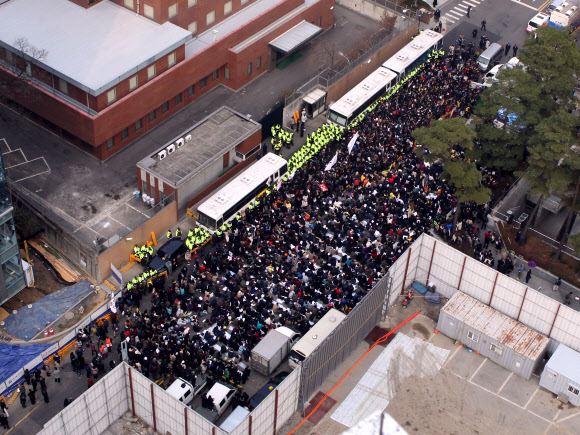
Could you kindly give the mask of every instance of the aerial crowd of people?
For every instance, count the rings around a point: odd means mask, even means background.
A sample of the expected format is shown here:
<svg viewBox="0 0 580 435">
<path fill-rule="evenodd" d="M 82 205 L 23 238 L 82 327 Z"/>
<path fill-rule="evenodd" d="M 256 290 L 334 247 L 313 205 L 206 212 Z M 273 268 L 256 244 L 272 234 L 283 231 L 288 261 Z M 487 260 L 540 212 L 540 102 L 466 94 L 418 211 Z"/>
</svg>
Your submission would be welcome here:
<svg viewBox="0 0 580 435">
<path fill-rule="evenodd" d="M 321 143 L 316 135 L 325 134 L 324 143 L 315 153 L 307 153 L 297 170 L 292 172 L 281 185 L 271 189 L 252 207 L 245 210 L 244 218 L 231 220 L 231 226 L 174 271 L 179 276 L 139 284 L 124 292 L 117 309 L 128 318 L 121 327 L 121 336 L 128 342 L 130 363 L 147 376 L 156 379 L 163 375 L 184 378 L 196 385 L 208 378 L 242 386 L 250 374 L 249 363 L 251 350 L 270 329 L 284 324 L 303 334 L 332 307 L 345 312 L 352 310 L 420 234 L 451 223 L 456 202 L 453 188 L 441 180 L 442 165 L 428 163 L 415 153 L 416 145 L 410 133 L 447 114 L 468 117 L 481 89 L 469 85 L 478 75 L 473 49 L 460 42 L 451 55 L 433 58 L 392 96 L 381 103 L 352 129 L 329 140 L 325 129 L 312 133 L 308 143 Z M 462 220 L 482 219 L 483 208 L 474 206 L 464 207 Z M 151 308 L 141 309 L 141 300 L 148 291 L 152 293 Z M 359 136 L 350 152 L 346 146 L 356 132 Z M 328 165 L 336 153 L 336 164 Z"/>
</svg>

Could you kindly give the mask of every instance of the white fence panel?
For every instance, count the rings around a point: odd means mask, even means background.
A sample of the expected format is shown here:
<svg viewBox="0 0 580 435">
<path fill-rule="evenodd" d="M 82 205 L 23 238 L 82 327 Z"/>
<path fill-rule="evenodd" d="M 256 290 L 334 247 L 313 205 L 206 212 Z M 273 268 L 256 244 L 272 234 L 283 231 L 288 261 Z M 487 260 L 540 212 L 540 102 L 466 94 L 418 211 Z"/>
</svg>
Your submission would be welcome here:
<svg viewBox="0 0 580 435">
<path fill-rule="evenodd" d="M 163 434 L 170 433 L 173 435 L 185 435 L 184 412 L 184 405 L 170 395 L 164 390 L 155 384 L 153 388 L 155 400 L 155 413 L 157 424 L 157 431 Z"/>
<path fill-rule="evenodd" d="M 151 398 L 150 381 L 134 369 L 131 369 L 132 380 L 135 410 L 135 414 L 144 420 L 148 425 L 152 427 L 154 426 L 153 422 L 152 405 Z"/>
<path fill-rule="evenodd" d="M 528 291 L 522 310 L 520 317 L 520 322 L 544 334 L 549 334 L 552 323 L 554 320 L 558 307 L 559 303 L 548 297 L 536 291 Z"/>
<path fill-rule="evenodd" d="M 283 426 L 296 410 L 298 405 L 299 392 L 300 388 L 300 380 L 301 366 L 298 366 L 284 381 L 278 388 L 279 393 L 278 402 L 278 406 L 277 429 Z"/>
<path fill-rule="evenodd" d="M 563 344 L 574 349 L 580 349 L 580 313 L 562 304 L 558 313 L 558 318 L 552 331 L 551 337 Z"/>
</svg>

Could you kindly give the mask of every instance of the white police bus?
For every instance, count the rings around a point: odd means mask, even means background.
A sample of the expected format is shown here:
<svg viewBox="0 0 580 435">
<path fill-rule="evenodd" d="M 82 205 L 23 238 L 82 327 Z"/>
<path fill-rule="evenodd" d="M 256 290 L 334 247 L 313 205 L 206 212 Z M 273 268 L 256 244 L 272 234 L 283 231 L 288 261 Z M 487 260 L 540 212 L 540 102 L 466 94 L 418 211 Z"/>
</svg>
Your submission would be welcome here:
<svg viewBox="0 0 580 435">
<path fill-rule="evenodd" d="M 243 210 L 270 186 L 274 186 L 287 172 L 287 161 L 283 158 L 272 153 L 268 154 L 248 168 L 202 203 L 197 210 L 197 224 L 213 234 L 224 224 L 232 220 L 237 214 Z"/>
<path fill-rule="evenodd" d="M 386 62 L 337 101 L 329 107 L 329 121 L 344 127 L 358 116 L 380 97 L 386 95 L 392 87 L 418 66 L 426 61 L 430 52 L 437 49 L 441 46 L 443 37 L 440 33 L 429 30 L 425 30 L 410 42 Z"/>
</svg>

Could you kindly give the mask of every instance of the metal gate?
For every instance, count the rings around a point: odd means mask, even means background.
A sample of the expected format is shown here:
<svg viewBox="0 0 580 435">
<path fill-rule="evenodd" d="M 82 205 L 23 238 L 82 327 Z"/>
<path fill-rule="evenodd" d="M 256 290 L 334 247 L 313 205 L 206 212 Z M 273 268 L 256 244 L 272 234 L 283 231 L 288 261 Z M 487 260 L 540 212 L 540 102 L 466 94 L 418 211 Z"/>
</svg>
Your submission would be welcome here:
<svg viewBox="0 0 580 435">
<path fill-rule="evenodd" d="M 302 368 L 298 409 L 303 412 L 310 398 L 324 382 L 329 374 L 348 357 L 377 324 L 386 318 L 392 285 L 392 278 L 386 274 L 373 288 L 354 309 L 350 312 L 346 318 L 318 347 L 310 356 L 303 361 Z"/>
<path fill-rule="evenodd" d="M 275 106 L 271 108 L 268 112 L 263 118 L 258 121 L 262 126 L 262 136 L 261 140 L 263 141 L 267 138 L 271 136 L 271 127 L 279 124 L 282 125 L 283 116 L 284 108 L 284 101 Z"/>
</svg>

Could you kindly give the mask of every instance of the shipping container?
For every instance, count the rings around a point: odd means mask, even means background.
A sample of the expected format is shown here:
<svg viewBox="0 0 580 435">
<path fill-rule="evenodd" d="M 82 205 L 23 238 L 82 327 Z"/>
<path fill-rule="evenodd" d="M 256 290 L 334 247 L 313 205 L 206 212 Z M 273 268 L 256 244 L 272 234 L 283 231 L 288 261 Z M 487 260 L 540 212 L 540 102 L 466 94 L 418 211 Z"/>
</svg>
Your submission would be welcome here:
<svg viewBox="0 0 580 435">
<path fill-rule="evenodd" d="M 483 356 L 526 379 L 531 377 L 538 363 L 542 358 L 551 339 L 527 327 L 513 319 L 461 292 L 457 292 L 441 310 L 437 326 L 438 330 L 444 334 L 459 341 L 469 348 L 478 352 Z"/>
<path fill-rule="evenodd" d="M 558 347 L 546 364 L 540 378 L 540 386 L 556 394 L 561 398 L 563 395 L 572 405 L 580 406 L 580 353 L 579 353 L 560 343 Z"/>
</svg>

